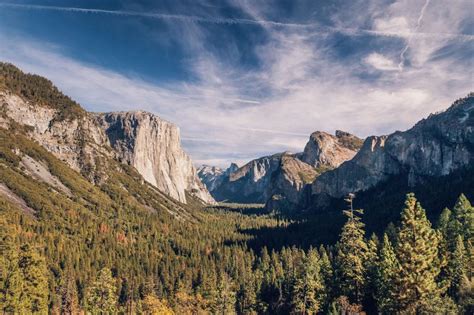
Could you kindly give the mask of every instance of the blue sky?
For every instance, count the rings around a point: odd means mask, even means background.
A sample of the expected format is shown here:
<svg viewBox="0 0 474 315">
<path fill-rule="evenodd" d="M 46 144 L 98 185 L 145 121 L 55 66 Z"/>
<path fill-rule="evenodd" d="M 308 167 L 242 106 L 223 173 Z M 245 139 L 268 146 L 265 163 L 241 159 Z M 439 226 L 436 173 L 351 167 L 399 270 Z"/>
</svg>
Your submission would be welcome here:
<svg viewBox="0 0 474 315">
<path fill-rule="evenodd" d="M 333 132 L 337 129 L 347 130 L 362 137 L 405 129 L 430 113 L 444 109 L 455 100 L 473 90 L 474 22 L 474 3 L 469 0 L 443 0 L 265 1 L 261 0 L 235 1 L 92 1 L 0 1 L 0 60 L 12 62 L 24 70 L 46 76 L 90 111 L 148 110 L 178 125 L 181 130 L 183 145 L 195 162 L 223 166 L 235 161 L 241 164 L 253 158 L 281 151 L 301 152 L 311 132 L 318 130 Z"/>
</svg>

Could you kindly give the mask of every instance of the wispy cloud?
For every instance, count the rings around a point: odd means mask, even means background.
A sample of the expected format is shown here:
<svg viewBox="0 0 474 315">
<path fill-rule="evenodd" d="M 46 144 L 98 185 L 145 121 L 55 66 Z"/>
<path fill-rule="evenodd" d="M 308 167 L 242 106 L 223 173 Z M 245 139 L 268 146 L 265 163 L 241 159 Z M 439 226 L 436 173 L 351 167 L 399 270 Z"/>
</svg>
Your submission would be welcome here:
<svg viewBox="0 0 474 315">
<path fill-rule="evenodd" d="M 274 22 L 270 19 L 272 6 L 256 6 L 255 1 L 240 1 L 235 3 L 249 19 L 205 18 L 191 16 L 73 8 L 14 5 L 18 9 L 47 10 L 75 10 L 72 12 L 138 16 L 163 20 L 170 24 L 170 35 L 190 52 L 190 57 L 183 61 L 195 79 L 159 85 L 69 58 L 63 54 L 60 48 L 27 38 L 19 38 L 0 30 L 0 59 L 11 61 L 26 70 L 49 77 L 62 89 L 90 110 L 101 111 L 144 109 L 151 111 L 181 127 L 184 145 L 195 162 L 224 166 L 232 161 L 242 162 L 262 155 L 289 150 L 295 152 L 302 150 L 311 132 L 318 130 L 331 132 L 337 129 L 347 130 L 361 136 L 389 133 L 397 129 L 405 129 L 429 113 L 445 108 L 455 99 L 463 96 L 473 88 L 470 58 L 439 57 L 439 52 L 448 47 L 466 47 L 472 51 L 473 35 L 463 33 L 462 23 L 469 17 L 468 5 L 462 3 L 441 9 L 444 4 L 433 1 L 420 13 L 425 1 L 397 0 L 387 7 L 377 1 L 370 1 L 371 5 L 365 8 L 365 1 L 348 3 L 343 9 L 351 14 L 340 18 L 338 11 L 331 16 L 334 26 L 325 26 L 315 22 L 311 24 Z M 263 30 L 265 38 L 252 47 L 258 66 L 249 69 L 222 58 L 208 46 L 209 33 L 205 26 L 210 23 L 224 29 L 227 24 L 257 25 Z M 339 57 L 335 50 L 334 35 L 349 35 L 357 46 L 354 53 Z M 404 72 L 396 71 L 400 52 L 409 45 L 405 53 Z M 194 22 L 176 26 L 176 21 Z M 370 43 L 364 38 L 368 35 L 374 37 Z"/>
<path fill-rule="evenodd" d="M 279 27 L 309 30 L 314 35 L 323 35 L 333 33 L 342 33 L 347 35 L 358 36 L 364 35 L 407 38 L 451 39 L 465 41 L 470 41 L 474 40 L 474 35 L 458 33 L 448 33 L 440 32 L 436 33 L 424 32 L 419 32 L 418 27 L 413 31 L 408 30 L 402 31 L 395 29 L 391 31 L 385 30 L 386 31 L 361 28 L 333 27 L 321 25 L 320 23 L 295 23 L 281 22 L 263 19 L 230 18 L 214 17 L 207 17 L 191 15 L 139 12 L 135 11 L 94 9 L 90 8 L 70 7 L 43 5 L 22 4 L 8 3 L 0 3 L 0 7 L 5 7 L 30 10 L 40 10 L 70 12 L 114 15 L 128 17 L 135 17 L 157 19 L 168 21 L 181 21 L 197 23 L 226 24 L 230 25 L 237 24 L 251 25 L 271 27 Z M 423 6 L 420 17 L 420 23 L 423 16 L 426 6 Z M 426 1 L 427 6 L 430 1 Z"/>
</svg>

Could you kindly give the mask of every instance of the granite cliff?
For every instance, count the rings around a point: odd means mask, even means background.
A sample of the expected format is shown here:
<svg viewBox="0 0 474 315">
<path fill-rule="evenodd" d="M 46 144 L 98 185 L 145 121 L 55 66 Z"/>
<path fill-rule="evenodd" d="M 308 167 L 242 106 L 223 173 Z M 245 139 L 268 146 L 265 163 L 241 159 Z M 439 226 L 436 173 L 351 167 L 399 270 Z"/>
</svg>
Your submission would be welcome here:
<svg viewBox="0 0 474 315">
<path fill-rule="evenodd" d="M 465 98 L 458 100 L 444 112 L 433 114 L 417 123 L 414 127 L 404 132 L 398 131 L 386 136 L 373 136 L 367 138 L 359 152 L 350 160 L 344 163 L 339 167 L 322 175 L 312 185 L 311 193 L 316 201 L 322 200 L 326 197 L 340 198 L 350 192 L 364 191 L 401 174 L 407 174 L 407 184 L 412 187 L 423 182 L 424 178 L 446 176 L 458 170 L 472 166 L 474 161 L 474 95 L 472 93 Z"/>
<path fill-rule="evenodd" d="M 224 172 L 217 168 L 214 177 L 210 176 L 212 168 L 204 168 L 198 173 L 201 179 L 206 183 L 210 182 L 209 178 L 213 178 L 213 182 L 208 185 L 209 190 L 216 200 L 224 200 L 236 202 L 266 203 L 269 208 L 281 207 L 284 203 L 286 208 L 291 207 L 299 203 L 302 195 L 303 189 L 322 173 L 338 166 L 343 162 L 352 158 L 357 152 L 363 141 L 347 132 L 337 131 L 335 135 L 320 131 L 316 131 L 310 136 L 303 152 L 295 154 L 287 152 L 262 157 L 251 161 L 239 168 Z"/>
<path fill-rule="evenodd" d="M 70 167 L 84 175 L 93 183 L 102 183 L 107 177 L 107 173 L 104 169 L 103 160 L 107 158 L 115 158 L 136 168 L 143 178 L 162 192 L 181 202 L 186 203 L 186 191 L 207 203 L 215 202 L 199 178 L 190 158 L 181 147 L 179 129 L 173 124 L 163 120 L 157 116 L 146 112 L 132 112 L 97 114 L 87 112 L 78 104 L 63 94 L 48 80 L 39 76 L 24 73 L 12 65 L 1 63 L 0 68 L 0 127 L 9 128 L 25 128 L 29 136 L 61 160 L 66 162 Z M 27 88 L 23 87 L 24 82 L 31 82 Z M 17 126 L 9 126 L 14 122 Z"/>
</svg>

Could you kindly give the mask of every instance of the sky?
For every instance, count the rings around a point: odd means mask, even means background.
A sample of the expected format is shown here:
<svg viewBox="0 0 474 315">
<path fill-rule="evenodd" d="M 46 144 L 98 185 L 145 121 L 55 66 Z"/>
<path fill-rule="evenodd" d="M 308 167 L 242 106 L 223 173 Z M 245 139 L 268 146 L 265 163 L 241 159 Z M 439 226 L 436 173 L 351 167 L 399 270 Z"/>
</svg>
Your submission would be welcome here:
<svg viewBox="0 0 474 315">
<path fill-rule="evenodd" d="M 385 134 L 407 129 L 431 113 L 445 109 L 455 100 L 473 91 L 474 25 L 474 0 L 293 0 L 289 1 L 247 0 L 210 1 L 186 0 L 156 1 L 148 0 L 0 1 L 0 60 L 13 63 L 25 71 L 45 76 L 89 111 L 101 112 L 108 111 L 147 110 L 179 126 L 183 145 L 196 165 L 206 164 L 224 167 L 235 161 L 240 165 L 254 158 L 283 151 L 301 152 L 312 131 L 320 130 L 332 133 L 338 129 L 353 133 L 360 137 Z"/>
</svg>

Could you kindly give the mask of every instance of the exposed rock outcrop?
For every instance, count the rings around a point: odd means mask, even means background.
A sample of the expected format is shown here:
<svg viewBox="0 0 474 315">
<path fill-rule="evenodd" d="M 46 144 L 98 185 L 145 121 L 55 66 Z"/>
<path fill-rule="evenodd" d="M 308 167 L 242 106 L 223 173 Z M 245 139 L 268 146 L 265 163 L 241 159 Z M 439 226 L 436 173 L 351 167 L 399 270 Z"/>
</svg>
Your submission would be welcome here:
<svg viewBox="0 0 474 315">
<path fill-rule="evenodd" d="M 443 176 L 465 167 L 472 166 L 474 161 L 474 95 L 470 94 L 469 96 L 456 102 L 446 111 L 432 115 L 418 123 L 412 128 L 404 132 L 398 131 L 387 136 L 371 137 L 366 139 L 362 148 L 353 159 L 344 163 L 339 167 L 322 175 L 312 185 L 312 193 L 316 199 L 325 195 L 338 198 L 348 193 L 366 190 L 399 174 L 404 173 L 408 174 L 409 185 L 414 186 L 426 176 Z"/>
<path fill-rule="evenodd" d="M 335 136 L 325 132 L 317 131 L 311 134 L 310 138 L 304 149 L 301 159 L 304 162 L 317 168 L 322 166 L 331 168 L 335 168 L 344 162 L 353 158 L 362 145 L 363 141 L 354 135 L 338 130 Z"/>
<path fill-rule="evenodd" d="M 101 168 L 101 157 L 111 158 L 116 157 L 122 162 L 134 166 L 145 179 L 164 193 L 185 204 L 187 191 L 207 203 L 214 203 L 214 200 L 200 180 L 190 158 L 181 148 L 179 130 L 176 126 L 152 114 L 144 112 L 115 113 L 105 114 L 93 114 L 82 110 L 78 104 L 73 113 L 65 118 L 65 112 L 70 108 L 61 108 L 60 104 L 53 105 L 42 102 L 32 102 L 4 87 L 0 91 L 0 127 L 8 128 L 12 121 L 28 129 L 29 135 L 46 149 L 65 162 L 72 168 L 89 178 L 92 182 L 97 183 L 106 179 L 108 173 Z M 59 92 L 48 80 L 37 77 L 50 88 L 57 98 L 72 101 Z"/>
<path fill-rule="evenodd" d="M 287 152 L 267 156 L 253 160 L 226 176 L 220 171 L 212 185 L 211 194 L 218 200 L 225 200 L 237 202 L 244 202 L 263 203 L 270 200 L 272 205 L 285 203 L 287 208 L 300 202 L 302 192 L 306 185 L 312 183 L 319 175 L 328 170 L 338 166 L 343 162 L 353 157 L 362 144 L 362 140 L 346 132 L 337 131 L 335 136 L 324 132 L 317 131 L 312 134 L 305 148 L 304 152 L 295 154 Z M 205 180 L 204 173 L 200 173 L 201 179 Z"/>
<path fill-rule="evenodd" d="M 197 169 L 198 176 L 203 183 L 211 193 L 219 187 L 222 183 L 224 181 L 229 178 L 230 174 L 234 172 L 239 168 L 237 164 L 231 162 L 231 165 L 225 170 L 215 166 L 203 165 Z"/>
<path fill-rule="evenodd" d="M 186 202 L 186 190 L 207 203 L 214 203 L 213 199 L 198 177 L 195 169 L 190 158 L 183 150 L 181 146 L 179 129 L 174 125 L 148 112 L 137 111 L 135 112 L 124 112 L 96 114 L 98 125 L 104 130 L 113 149 L 117 152 L 117 156 L 120 161 L 131 165 L 136 168 L 145 180 L 172 197 L 182 202 Z"/>
</svg>

